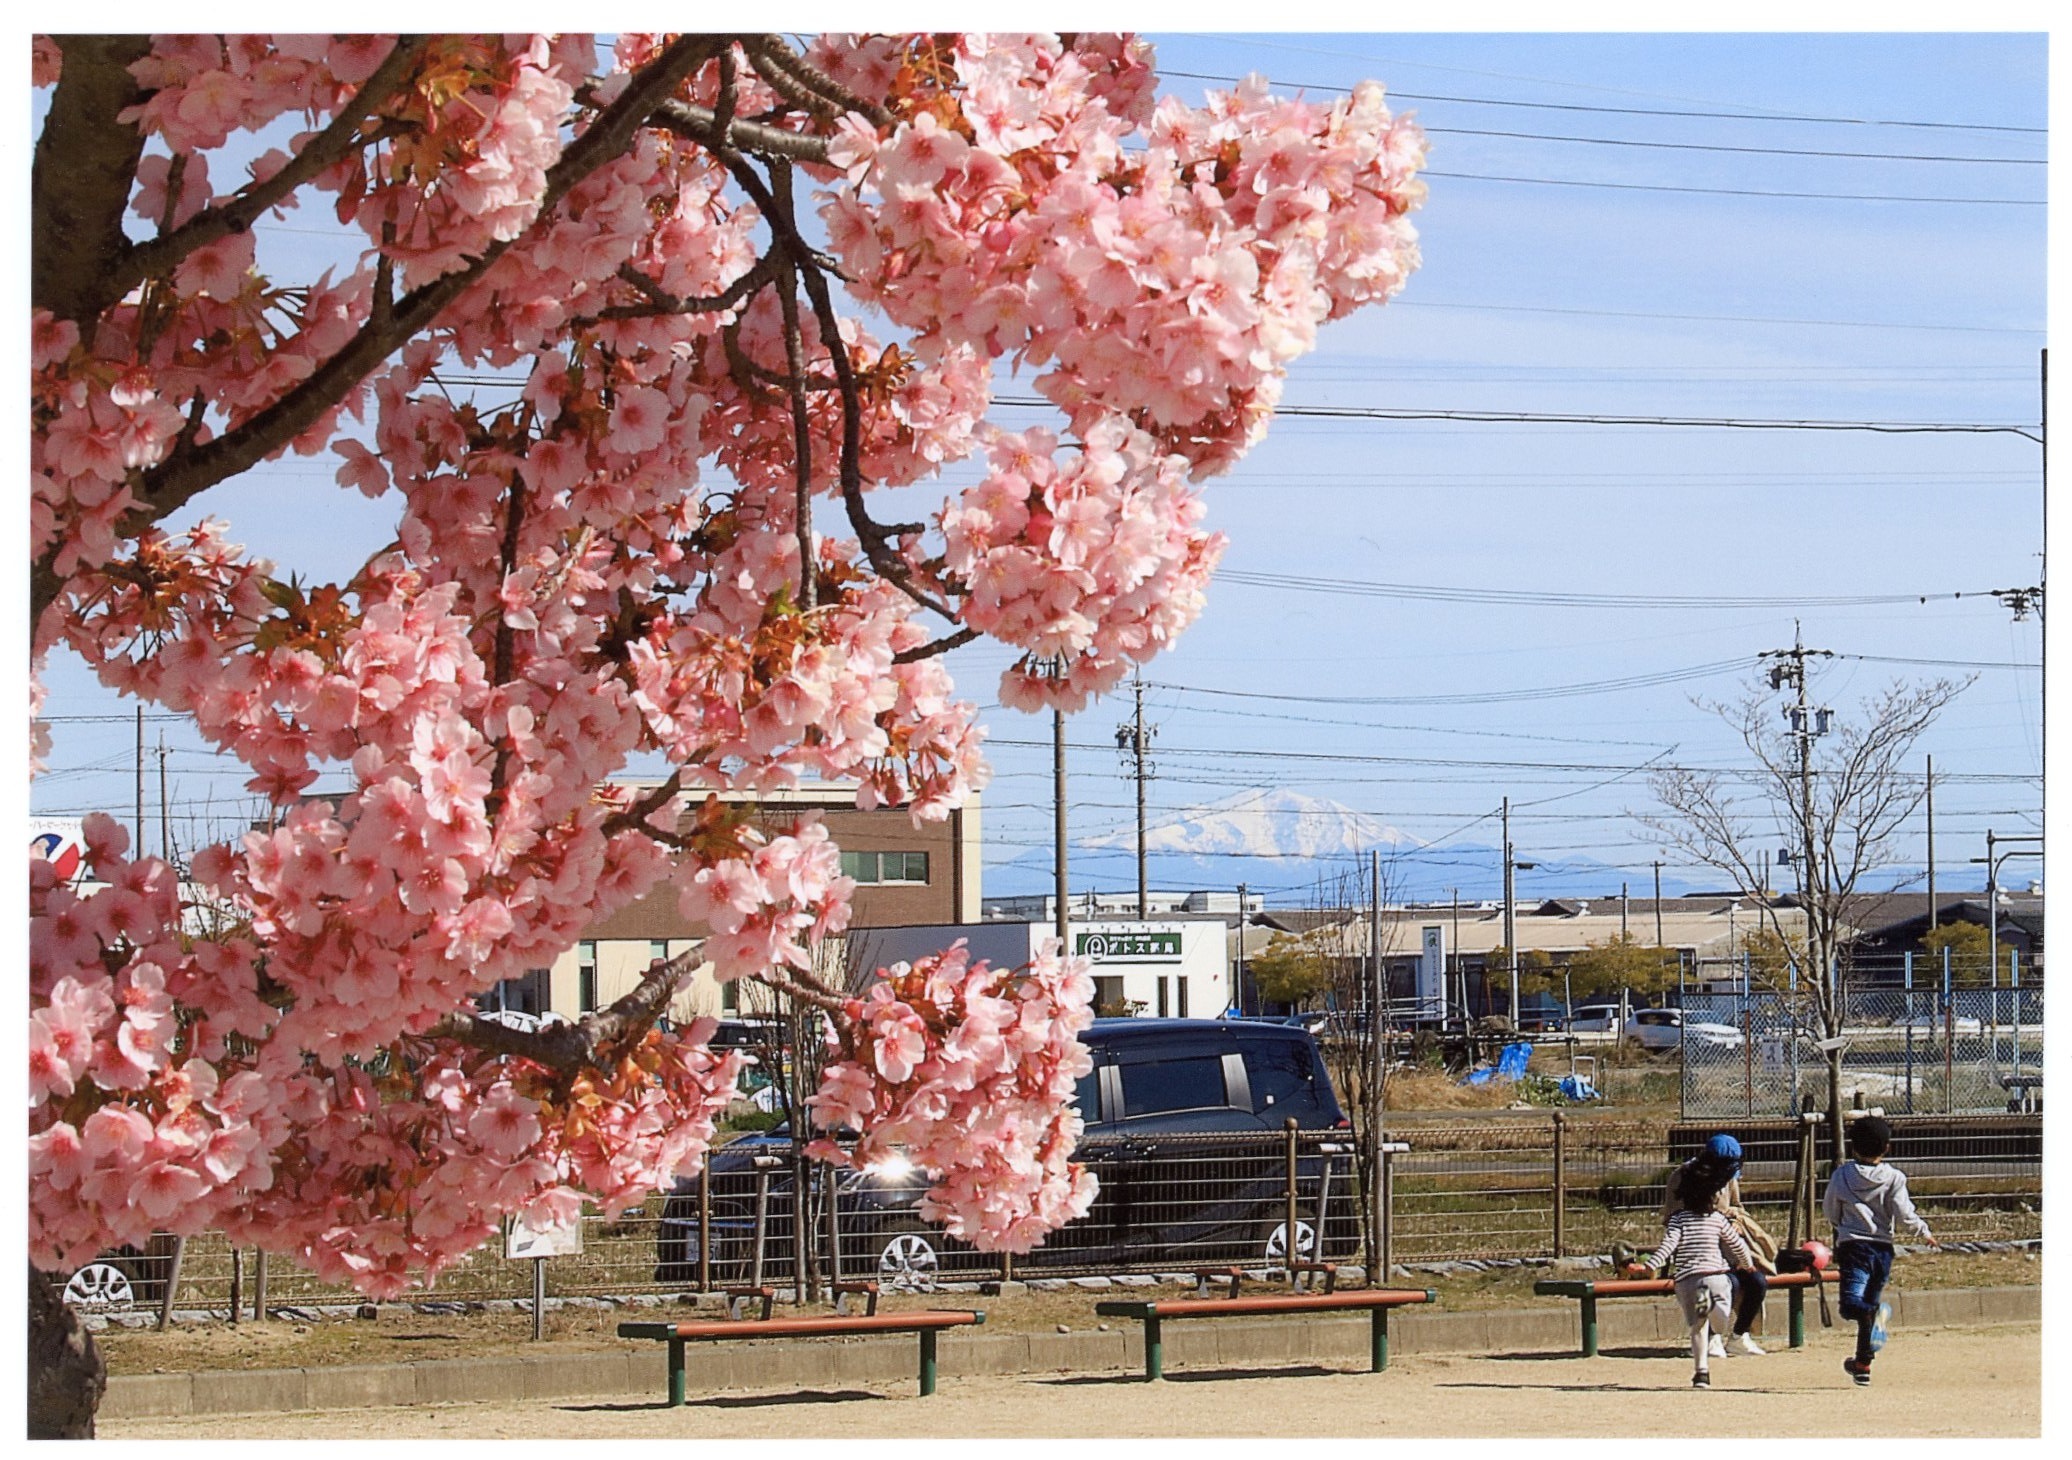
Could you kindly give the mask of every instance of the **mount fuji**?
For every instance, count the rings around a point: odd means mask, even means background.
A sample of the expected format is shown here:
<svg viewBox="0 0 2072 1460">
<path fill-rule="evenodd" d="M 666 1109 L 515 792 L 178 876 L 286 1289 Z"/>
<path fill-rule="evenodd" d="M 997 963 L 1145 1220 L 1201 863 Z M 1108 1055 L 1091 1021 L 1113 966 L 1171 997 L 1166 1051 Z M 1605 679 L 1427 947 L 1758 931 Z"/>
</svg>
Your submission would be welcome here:
<svg viewBox="0 0 2072 1460">
<path fill-rule="evenodd" d="M 1467 902 L 1501 897 L 1502 852 L 1495 846 L 1456 842 L 1428 845 L 1382 819 L 1332 800 L 1283 789 L 1255 788 L 1204 806 L 1152 815 L 1146 831 L 1146 875 L 1150 887 L 1163 891 L 1230 891 L 1242 883 L 1281 908 L 1361 898 L 1369 855 L 1380 851 L 1385 899 L 1392 902 L 1443 900 L 1456 893 Z M 1072 891 L 1125 892 L 1136 887 L 1136 830 L 1133 823 L 1072 839 L 1068 871 Z M 1522 903 L 1553 896 L 1614 896 L 1633 873 L 1590 859 L 1564 858 L 1519 875 L 1518 896 Z M 983 891 L 989 897 L 1042 895 L 1055 887 L 1051 852 L 1038 848 L 985 866 Z M 1533 849 L 1520 843 L 1515 854 L 1530 859 Z M 1665 879 L 1664 895 L 1680 892 Z"/>
</svg>

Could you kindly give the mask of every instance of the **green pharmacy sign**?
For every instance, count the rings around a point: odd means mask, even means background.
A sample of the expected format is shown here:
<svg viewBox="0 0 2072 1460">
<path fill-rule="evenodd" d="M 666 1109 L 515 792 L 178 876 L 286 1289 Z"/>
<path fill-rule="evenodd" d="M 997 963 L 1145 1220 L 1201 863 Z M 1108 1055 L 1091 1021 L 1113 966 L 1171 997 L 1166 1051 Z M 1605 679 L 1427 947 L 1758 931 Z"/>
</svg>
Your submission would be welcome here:
<svg viewBox="0 0 2072 1460">
<path fill-rule="evenodd" d="M 1180 962 L 1182 955 L 1182 934 L 1178 931 L 1144 932 L 1081 932 L 1076 935 L 1075 952 L 1095 962 L 1127 961 L 1146 962 Z"/>
</svg>

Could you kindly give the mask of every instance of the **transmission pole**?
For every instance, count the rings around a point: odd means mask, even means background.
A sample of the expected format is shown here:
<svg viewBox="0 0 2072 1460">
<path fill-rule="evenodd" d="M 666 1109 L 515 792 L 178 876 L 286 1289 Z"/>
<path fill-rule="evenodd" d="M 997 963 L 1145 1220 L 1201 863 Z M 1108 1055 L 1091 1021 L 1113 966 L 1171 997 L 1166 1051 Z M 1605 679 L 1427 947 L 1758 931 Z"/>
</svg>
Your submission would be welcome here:
<svg viewBox="0 0 2072 1460">
<path fill-rule="evenodd" d="M 1515 945 L 1514 872 L 1513 851 L 1509 831 L 1508 796 L 1502 802 L 1503 880 L 1504 898 L 1504 935 L 1508 966 L 1509 984 L 1508 1011 L 1510 1024 L 1515 1032 L 1519 1014 L 1518 981 L 1518 953 Z"/>
<path fill-rule="evenodd" d="M 167 794 L 167 779 L 166 764 L 168 752 L 162 731 L 157 748 L 158 770 L 158 790 L 160 806 L 161 857 L 169 866 L 175 863 L 170 833 L 170 821 Z"/>
<path fill-rule="evenodd" d="M 1061 956 L 1070 954 L 1068 931 L 1069 916 L 1068 901 L 1066 767 L 1065 721 L 1062 709 L 1054 708 L 1053 716 L 1054 844 L 1055 876 L 1055 931 L 1061 945 Z"/>
<path fill-rule="evenodd" d="M 1116 728 L 1117 747 L 1132 761 L 1136 786 L 1137 914 L 1139 920 L 1148 919 L 1146 799 L 1148 741 L 1156 732 L 1156 728 L 1145 726 L 1143 712 L 1143 686 L 1140 674 L 1134 681 L 1134 716 L 1131 722 Z"/>
<path fill-rule="evenodd" d="M 1933 756 L 1929 755 L 1926 762 L 1925 800 L 1926 806 L 1928 919 L 1928 933 L 1931 938 L 1937 926 L 1936 877 L 1933 801 Z"/>
<path fill-rule="evenodd" d="M 1832 657 L 1831 651 L 1805 649 L 1796 620 L 1794 647 L 1764 652 L 1760 657 L 1771 660 L 1770 682 L 1773 689 L 1792 687 L 1795 701 L 1784 710 L 1798 751 L 1799 806 L 1802 907 L 1807 929 L 1808 972 L 1823 992 L 1821 1005 L 1827 1012 L 1823 1034 L 1831 1040 L 1839 1037 L 1844 1017 L 1828 918 L 1831 909 L 1814 905 L 1825 900 L 1826 878 L 1817 858 L 1810 746 L 1815 738 L 1827 731 L 1831 710 L 1808 703 L 1807 660 L 1814 657 Z M 1830 1136 L 1834 1161 L 1840 1162 L 1843 1146 L 1840 1088 L 1840 1047 L 1827 1051 Z"/>
<path fill-rule="evenodd" d="M 133 856 L 139 858 L 144 857 L 144 802 L 145 798 L 144 753 L 144 711 L 141 702 L 136 710 L 135 733 L 135 791 Z"/>
</svg>

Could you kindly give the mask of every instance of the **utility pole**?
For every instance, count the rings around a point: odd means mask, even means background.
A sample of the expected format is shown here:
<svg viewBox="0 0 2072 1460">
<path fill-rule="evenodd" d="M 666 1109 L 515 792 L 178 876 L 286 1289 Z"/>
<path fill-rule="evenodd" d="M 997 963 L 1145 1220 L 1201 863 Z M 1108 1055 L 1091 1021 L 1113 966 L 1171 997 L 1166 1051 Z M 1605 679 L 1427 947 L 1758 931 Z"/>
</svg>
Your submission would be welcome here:
<svg viewBox="0 0 2072 1460">
<path fill-rule="evenodd" d="M 1628 916 L 1629 910 L 1629 883 L 1622 881 L 1621 890 L 1621 942 L 1626 943 L 1629 938 Z"/>
<path fill-rule="evenodd" d="M 1654 876 L 1654 907 L 1656 927 L 1656 946 L 1659 950 L 1664 944 L 1661 884 L 1661 871 L 1663 864 L 1659 859 L 1651 863 Z"/>
<path fill-rule="evenodd" d="M 1817 860 L 1811 763 L 1812 740 L 1829 730 L 1830 709 L 1808 705 L 1807 659 L 1832 656 L 1831 651 L 1805 649 L 1796 619 L 1794 647 L 1764 652 L 1760 657 L 1774 661 L 1769 672 L 1772 689 L 1792 686 L 1796 699 L 1784 709 L 1798 749 L 1799 770 L 1800 872 L 1802 911 L 1806 919 L 1809 972 L 1824 992 L 1821 1002 L 1827 1014 L 1823 1036 L 1838 1039 L 1845 1016 L 1830 939 L 1829 909 L 1814 906 L 1822 902 L 1825 879 Z M 1844 1141 L 1840 1088 L 1840 1046 L 1827 1051 L 1829 1133 L 1834 1161 L 1841 1161 Z"/>
<path fill-rule="evenodd" d="M 1377 1275 L 1369 1281 L 1386 1282 L 1385 1249 L 1380 1239 L 1387 1219 L 1387 1198 L 1383 1186 L 1386 1061 L 1389 1047 L 1388 1008 L 1388 981 L 1381 954 L 1379 848 L 1370 848 L 1370 946 L 1372 1001 L 1369 1024 L 1371 1064 L 1368 1072 L 1370 1149 L 1369 1156 L 1370 1229 L 1374 1239 L 1374 1254 L 1368 1266 Z M 1321 1251 L 1321 1229 L 1317 1248 Z"/>
<path fill-rule="evenodd" d="M 133 856 L 139 858 L 144 857 L 144 783 L 144 711 L 141 702 L 136 710 L 135 729 L 135 792 Z"/>
<path fill-rule="evenodd" d="M 1147 755 L 1149 738 L 1156 733 L 1155 727 L 1146 728 L 1143 712 L 1143 685 L 1140 672 L 1133 682 L 1134 698 L 1134 714 L 1132 722 L 1116 728 L 1116 743 L 1126 756 L 1133 759 L 1136 788 L 1137 916 L 1140 921 L 1148 918 L 1146 805 Z"/>
<path fill-rule="evenodd" d="M 1508 1017 L 1514 1031 L 1519 1017 L 1518 975 L 1518 953 L 1515 945 L 1514 872 L 1513 850 L 1509 830 L 1508 796 L 1502 802 L 1503 881 L 1504 893 L 1504 935 L 1509 975 Z"/>
<path fill-rule="evenodd" d="M 157 749 L 161 839 L 160 856 L 169 865 L 174 865 L 173 845 L 171 840 L 169 810 L 167 795 L 167 780 L 166 763 L 168 753 L 163 733 L 161 731 Z"/>
<path fill-rule="evenodd" d="M 1061 956 L 1070 954 L 1068 893 L 1065 719 L 1062 710 L 1053 707 L 1054 844 L 1055 884 L 1055 930 L 1061 946 Z"/>
<path fill-rule="evenodd" d="M 1469 1006 L 1466 974 L 1460 959 L 1459 946 L 1459 897 L 1457 887 L 1450 889 L 1451 907 L 1451 937 L 1448 954 L 1452 964 L 1452 972 L 1457 973 L 1459 978 L 1459 1001 L 1458 1008 L 1464 1025 L 1468 1023 L 1468 1010 Z"/>
<path fill-rule="evenodd" d="M 1931 937 L 1938 924 L 1938 912 L 1936 896 L 1936 871 L 1933 802 L 1933 754 L 1927 756 L 1925 789 L 1926 809 L 1928 916 L 1927 932 Z"/>
<path fill-rule="evenodd" d="M 1240 1017 L 1245 1014 L 1244 991 L 1246 963 L 1247 884 L 1240 882 L 1238 886 L 1238 913 L 1237 920 L 1236 975 L 1233 996 Z"/>
</svg>

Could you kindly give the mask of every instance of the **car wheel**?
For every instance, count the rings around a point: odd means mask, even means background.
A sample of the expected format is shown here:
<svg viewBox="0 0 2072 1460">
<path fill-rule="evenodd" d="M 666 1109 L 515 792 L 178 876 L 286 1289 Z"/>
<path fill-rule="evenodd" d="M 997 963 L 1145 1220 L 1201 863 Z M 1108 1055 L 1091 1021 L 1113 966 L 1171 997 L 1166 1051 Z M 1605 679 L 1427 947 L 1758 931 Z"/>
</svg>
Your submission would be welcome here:
<svg viewBox="0 0 2072 1460">
<path fill-rule="evenodd" d="M 939 1270 L 939 1255 L 933 1242 L 925 1235 L 913 1232 L 902 1232 L 883 1238 L 877 1262 L 877 1280 L 882 1291 L 932 1291 L 936 1288 Z"/>
<path fill-rule="evenodd" d="M 92 1262 L 78 1269 L 67 1282 L 64 1289 L 64 1300 L 75 1307 L 91 1311 L 121 1311 L 129 1309 L 135 1301 L 135 1293 L 128 1275 L 121 1267 L 105 1262 Z"/>
<path fill-rule="evenodd" d="M 1263 1255 L 1265 1265 L 1270 1268 L 1285 1267 L 1288 1261 L 1287 1224 L 1283 1221 L 1272 1228 L 1264 1244 Z M 1296 1224 L 1296 1249 L 1294 1255 L 1298 1260 L 1313 1260 L 1316 1252 L 1316 1241 L 1314 1229 L 1310 1223 L 1298 1220 Z"/>
</svg>

